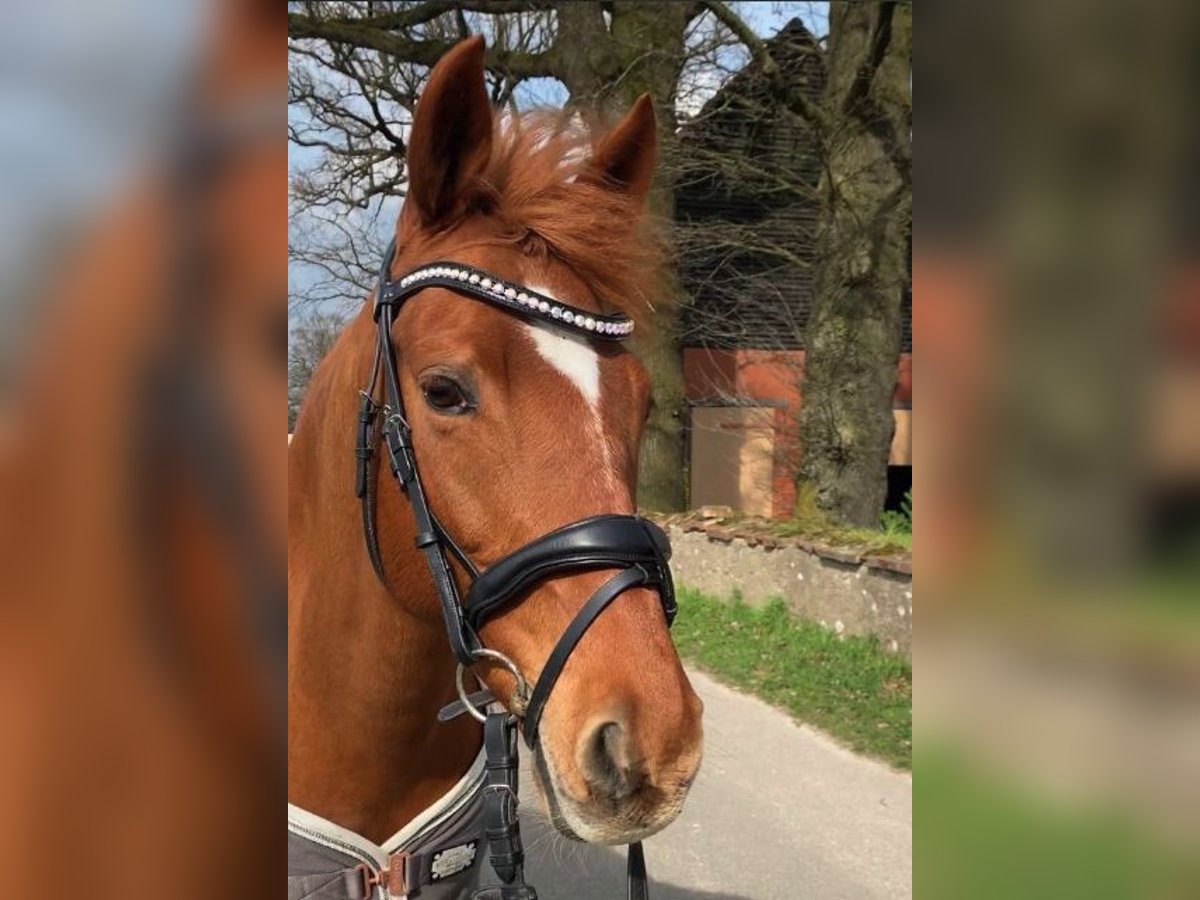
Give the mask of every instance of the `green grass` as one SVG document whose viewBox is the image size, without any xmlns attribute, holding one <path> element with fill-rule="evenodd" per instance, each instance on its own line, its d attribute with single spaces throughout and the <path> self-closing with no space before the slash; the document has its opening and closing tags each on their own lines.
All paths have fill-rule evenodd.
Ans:
<svg viewBox="0 0 1200 900">
<path fill-rule="evenodd" d="M 877 530 L 854 528 L 833 524 L 820 519 L 800 517 L 769 524 L 766 530 L 779 537 L 798 537 L 840 548 L 851 549 L 864 555 L 892 555 L 912 551 L 912 533 L 893 528 Z"/>
<path fill-rule="evenodd" d="M 818 507 L 811 486 L 801 483 L 797 488 L 797 498 L 791 519 L 771 524 L 770 530 L 779 537 L 796 537 L 856 551 L 864 555 L 893 555 L 912 551 L 912 490 L 908 491 L 903 500 L 901 512 L 884 512 L 877 529 L 857 528 L 837 523 Z"/>
<path fill-rule="evenodd" d="M 714 524 L 779 538 L 797 538 L 832 548 L 851 551 L 864 556 L 896 556 L 912 553 L 912 491 L 906 494 L 900 512 L 889 511 L 882 514 L 877 528 L 860 528 L 841 524 L 833 520 L 816 506 L 811 489 L 801 485 L 798 489 L 797 501 L 791 517 L 784 520 L 771 519 L 741 514 L 729 507 L 706 507 L 681 513 L 659 513 L 651 514 L 662 524 L 684 524 L 691 523 Z"/>
<path fill-rule="evenodd" d="M 794 618 L 781 600 L 774 601 L 760 609 L 751 608 L 735 596 L 729 604 L 684 587 L 679 593 L 679 613 L 672 633 L 681 654 L 720 680 L 750 692 L 837 738 L 856 751 L 878 757 L 900 768 L 910 768 L 912 743 L 911 718 L 912 669 L 909 660 L 883 650 L 876 639 L 837 635 L 819 624 Z"/>
</svg>

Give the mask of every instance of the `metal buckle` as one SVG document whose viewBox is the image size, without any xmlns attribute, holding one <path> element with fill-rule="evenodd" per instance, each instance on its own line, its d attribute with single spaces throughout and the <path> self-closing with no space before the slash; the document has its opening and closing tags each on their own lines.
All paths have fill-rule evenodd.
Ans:
<svg viewBox="0 0 1200 900">
<path fill-rule="evenodd" d="M 520 804 L 519 797 L 510 785 L 506 784 L 491 784 L 485 786 L 484 793 L 494 793 L 507 795 L 509 802 L 509 813 L 514 815 Z"/>
<path fill-rule="evenodd" d="M 392 854 L 389 858 L 388 868 L 386 874 L 386 882 L 385 886 L 389 895 L 402 895 L 406 896 L 410 893 L 407 876 L 407 863 L 409 859 L 409 852 L 402 851 Z"/>
<path fill-rule="evenodd" d="M 363 900 L 367 900 L 373 896 L 375 887 L 382 886 L 386 889 L 386 879 L 378 872 L 366 863 L 361 863 L 356 866 L 355 871 L 361 887 Z"/>
<path fill-rule="evenodd" d="M 368 900 L 373 896 L 375 887 L 382 887 L 386 896 L 390 897 L 394 895 L 408 895 L 407 863 L 410 857 L 409 853 L 403 851 L 390 855 L 387 869 L 377 870 L 365 863 L 361 863 L 356 866 L 355 871 L 361 887 L 363 900 Z"/>
<path fill-rule="evenodd" d="M 471 652 L 476 662 L 486 659 L 499 663 L 503 667 L 513 676 L 516 682 L 512 698 L 513 713 L 519 716 L 523 715 L 529 699 L 529 685 L 514 662 L 501 652 L 487 648 L 480 648 Z M 467 667 L 460 663 L 456 667 L 455 681 L 458 696 L 466 712 L 481 723 L 486 722 L 486 714 L 471 703 L 464 682 L 464 674 Z"/>
<path fill-rule="evenodd" d="M 386 416 L 386 427 L 396 427 L 396 422 L 406 430 L 411 430 L 409 424 L 400 411 L 392 409 L 390 405 L 384 404 L 382 408 Z"/>
<path fill-rule="evenodd" d="M 383 429 L 384 440 L 393 472 L 399 477 L 402 486 L 406 491 L 415 474 L 415 465 L 411 453 L 411 429 L 403 415 L 397 411 L 393 411 L 390 407 L 384 406 L 385 417 Z"/>
</svg>

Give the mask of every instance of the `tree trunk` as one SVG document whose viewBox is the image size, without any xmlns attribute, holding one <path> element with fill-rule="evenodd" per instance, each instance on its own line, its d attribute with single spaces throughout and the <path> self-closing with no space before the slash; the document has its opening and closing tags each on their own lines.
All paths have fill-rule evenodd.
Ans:
<svg viewBox="0 0 1200 900">
<path fill-rule="evenodd" d="M 659 126 L 660 158 L 668 157 L 676 126 L 675 95 L 684 60 L 685 29 L 694 9 L 690 2 L 614 1 L 610 28 L 601 35 L 596 22 L 603 23 L 599 3 L 570 3 L 560 7 L 556 52 L 561 60 L 571 60 L 562 73 L 574 104 L 599 108 L 615 116 L 625 112 L 637 97 L 648 92 L 653 100 Z M 676 299 L 680 293 L 673 277 L 663 281 L 670 294 L 657 303 L 652 335 L 640 337 L 635 348 L 651 379 L 653 404 L 641 447 L 638 484 L 638 505 L 660 511 L 680 510 L 685 503 L 683 426 L 685 407 Z M 660 164 L 650 199 L 651 213 L 667 223 L 674 217 L 674 193 L 669 167 Z"/>
<path fill-rule="evenodd" d="M 885 4 L 833 4 L 826 109 L 840 111 L 833 132 L 825 136 L 827 170 L 820 187 L 824 207 L 818 236 L 813 300 L 807 331 L 800 432 L 804 455 L 797 493 L 810 495 L 818 509 L 840 523 L 877 528 L 886 494 L 888 457 L 894 429 L 892 407 L 901 337 L 900 317 L 903 292 L 907 281 L 907 245 L 911 222 L 911 184 L 880 135 L 879 118 L 907 143 L 909 135 L 905 102 L 909 89 L 911 46 L 911 9 L 900 6 L 890 14 L 891 39 L 862 96 L 872 113 L 845 109 L 848 95 L 864 91 L 860 76 L 873 52 L 879 52 L 878 29 Z"/>
<path fill-rule="evenodd" d="M 691 4 L 684 2 L 628 2 L 614 4 L 612 34 L 620 50 L 621 76 L 612 100 L 626 108 L 645 91 L 653 97 L 659 128 L 660 164 L 650 198 L 651 213 L 665 223 L 674 221 L 674 188 L 670 168 L 660 161 L 670 156 L 670 146 L 676 136 L 675 97 L 684 59 L 684 40 Z M 645 429 L 639 460 L 638 502 L 644 508 L 662 511 L 682 510 L 686 502 L 683 431 L 685 404 L 681 351 L 679 345 L 679 288 L 672 272 L 661 282 L 669 295 L 658 300 L 653 332 L 639 341 L 636 349 L 648 372 L 652 387 L 653 404 Z"/>
</svg>

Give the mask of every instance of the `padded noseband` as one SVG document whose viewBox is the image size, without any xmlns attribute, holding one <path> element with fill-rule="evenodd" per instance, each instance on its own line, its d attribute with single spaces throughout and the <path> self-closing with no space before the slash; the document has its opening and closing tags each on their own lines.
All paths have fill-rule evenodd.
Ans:
<svg viewBox="0 0 1200 900">
<path fill-rule="evenodd" d="M 673 588 L 667 562 L 670 555 L 669 541 L 660 527 L 645 518 L 631 515 L 602 515 L 576 522 L 542 536 L 493 564 L 473 582 L 464 600 L 465 620 L 477 630 L 483 621 L 546 578 L 566 572 L 597 569 L 643 567 L 646 583 L 659 587 L 664 612 L 669 625 L 675 614 Z"/>
<path fill-rule="evenodd" d="M 465 620 L 476 631 L 484 620 L 548 577 L 566 572 L 616 568 L 622 570 L 602 585 L 576 615 L 553 649 L 534 687 L 526 709 L 522 729 L 527 745 L 533 748 L 544 707 L 565 663 L 585 632 L 604 609 L 624 591 L 639 585 L 657 588 L 668 628 L 677 613 L 669 565 L 670 547 L 666 535 L 655 523 L 635 515 L 601 515 L 573 523 L 539 538 L 498 561 L 477 577 L 465 597 Z"/>
</svg>

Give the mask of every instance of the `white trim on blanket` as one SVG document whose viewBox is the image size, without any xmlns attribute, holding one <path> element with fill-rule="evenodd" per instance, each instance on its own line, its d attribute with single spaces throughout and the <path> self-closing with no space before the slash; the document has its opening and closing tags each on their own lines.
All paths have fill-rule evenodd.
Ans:
<svg viewBox="0 0 1200 900">
<path fill-rule="evenodd" d="M 388 864 L 388 856 L 400 850 L 412 850 L 424 834 L 458 812 L 482 787 L 485 776 L 485 754 L 482 748 L 470 768 L 450 790 L 391 837 L 379 845 L 348 829 L 288 802 L 288 825 L 289 831 L 344 852 L 350 847 L 373 861 L 378 869 L 385 869 Z"/>
</svg>

